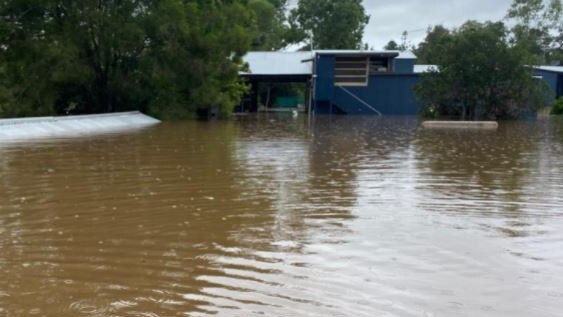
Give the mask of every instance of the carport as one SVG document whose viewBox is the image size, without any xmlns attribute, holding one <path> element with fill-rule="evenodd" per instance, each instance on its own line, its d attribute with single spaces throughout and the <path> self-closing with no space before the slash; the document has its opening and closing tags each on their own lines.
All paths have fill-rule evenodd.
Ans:
<svg viewBox="0 0 563 317">
<path fill-rule="evenodd" d="M 250 52 L 244 57 L 248 68 L 239 74 L 247 80 L 251 87 L 250 93 L 243 99 L 240 106 L 238 107 L 237 112 L 257 112 L 259 108 L 259 102 L 258 93 L 260 85 L 270 85 L 276 83 L 303 83 L 307 86 L 306 99 L 308 105 L 311 94 L 311 82 L 313 71 L 313 64 L 314 52 Z"/>
</svg>

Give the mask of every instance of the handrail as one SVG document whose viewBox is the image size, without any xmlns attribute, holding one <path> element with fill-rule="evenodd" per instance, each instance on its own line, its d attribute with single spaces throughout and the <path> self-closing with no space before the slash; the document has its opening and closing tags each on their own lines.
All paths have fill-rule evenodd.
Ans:
<svg viewBox="0 0 563 317">
<path fill-rule="evenodd" d="M 378 114 L 380 116 L 382 116 L 382 113 L 357 96 L 348 90 L 341 86 L 336 86 L 338 87 L 347 93 L 355 99 L 357 100 L 365 106 L 367 107 Z"/>
</svg>

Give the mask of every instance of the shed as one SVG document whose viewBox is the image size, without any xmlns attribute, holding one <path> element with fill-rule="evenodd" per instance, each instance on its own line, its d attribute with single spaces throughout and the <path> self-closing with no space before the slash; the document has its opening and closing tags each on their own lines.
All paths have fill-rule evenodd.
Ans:
<svg viewBox="0 0 563 317">
<path fill-rule="evenodd" d="M 416 58 L 412 53 L 403 53 L 395 51 L 331 50 L 319 50 L 307 52 L 250 52 L 244 59 L 248 66 L 240 75 L 248 80 L 252 87 L 250 95 L 245 100 L 247 106 L 239 108 L 254 111 L 258 108 L 257 92 L 259 85 L 264 83 L 293 82 L 306 83 L 309 108 L 315 113 L 399 115 L 412 115 L 417 113 L 419 107 L 415 100 L 413 86 L 419 82 L 419 73 L 414 71 Z"/>
<path fill-rule="evenodd" d="M 547 84 L 555 97 L 555 98 L 559 98 L 563 97 L 563 66 L 534 66 L 536 76 L 541 77 Z"/>
<path fill-rule="evenodd" d="M 413 115 L 418 112 L 419 106 L 416 101 L 413 88 L 419 82 L 420 76 L 414 72 L 415 57 L 411 54 L 402 54 L 396 51 L 317 51 L 315 55 L 313 87 L 313 110 L 317 113 L 351 114 L 402 115 Z"/>
<path fill-rule="evenodd" d="M 262 85 L 269 85 L 273 83 L 301 83 L 308 87 L 308 95 L 310 95 L 310 83 L 313 73 L 313 62 L 314 52 L 249 52 L 245 57 L 246 68 L 240 72 L 240 76 L 246 79 L 251 87 L 250 93 L 245 96 L 235 111 L 240 112 L 255 112 L 259 110 L 259 87 Z M 296 97 L 294 96 L 284 96 L 287 97 Z"/>
</svg>

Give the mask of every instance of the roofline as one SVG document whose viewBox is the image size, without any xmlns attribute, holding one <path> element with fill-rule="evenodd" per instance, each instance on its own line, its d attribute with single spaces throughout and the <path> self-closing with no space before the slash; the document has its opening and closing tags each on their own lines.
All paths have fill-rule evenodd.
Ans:
<svg viewBox="0 0 563 317">
<path fill-rule="evenodd" d="M 563 74 L 563 67 L 563 66 L 533 66 L 531 67 L 535 70 L 538 70 L 548 72 L 559 74 Z M 543 68 L 545 67 L 561 67 L 562 69 L 562 70 L 558 71 L 556 70 Z"/>
<path fill-rule="evenodd" d="M 285 51 L 250 51 L 246 54 L 310 54 L 314 56 L 317 55 L 332 55 L 367 56 L 379 56 L 394 57 L 398 57 L 402 54 L 398 51 L 386 50 L 377 51 L 361 50 L 314 50 L 312 51 L 295 51 L 291 52 Z M 308 62 L 308 59 L 304 60 Z"/>
<path fill-rule="evenodd" d="M 350 56 L 371 56 L 392 57 L 397 57 L 400 55 L 399 52 L 391 51 L 363 51 L 341 50 L 323 50 L 321 51 L 312 51 L 316 55 L 327 55 Z"/>
</svg>

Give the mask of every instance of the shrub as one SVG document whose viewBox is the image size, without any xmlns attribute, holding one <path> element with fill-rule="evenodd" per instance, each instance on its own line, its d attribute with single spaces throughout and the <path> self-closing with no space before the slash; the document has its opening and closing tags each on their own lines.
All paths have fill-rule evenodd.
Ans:
<svg viewBox="0 0 563 317">
<path fill-rule="evenodd" d="M 553 115 L 563 115 L 563 97 L 560 97 L 555 103 L 552 108 L 551 113 Z"/>
</svg>

